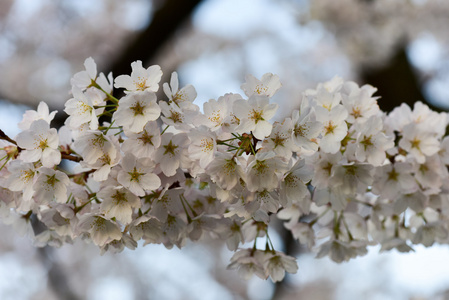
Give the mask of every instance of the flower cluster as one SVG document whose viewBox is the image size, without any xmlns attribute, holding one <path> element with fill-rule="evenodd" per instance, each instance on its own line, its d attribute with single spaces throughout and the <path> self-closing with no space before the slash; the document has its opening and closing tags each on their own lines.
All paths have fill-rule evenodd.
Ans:
<svg viewBox="0 0 449 300">
<path fill-rule="evenodd" d="M 194 102 L 197 93 L 192 85 L 179 88 L 177 74 L 173 72 L 170 83 L 163 83 L 164 100 L 157 96 L 162 73 L 159 66 L 143 67 L 140 61 L 132 62 L 132 74 L 115 77 L 97 73 L 95 62 L 90 58 L 85 61 L 86 70 L 75 74 L 72 80 L 72 97 L 64 107 L 68 116 L 64 126 L 57 130 L 49 126 L 56 112 L 50 112 L 46 104 L 41 102 L 37 111 L 26 111 L 20 126 L 22 130 L 13 140 L 0 131 L 0 214 L 5 222 L 23 230 L 34 229 L 36 245 L 59 245 L 81 238 L 98 246 L 103 251 L 120 252 L 125 248 L 136 249 L 138 242 L 163 244 L 168 248 L 207 238 L 222 239 L 235 254 L 229 266 L 248 279 L 252 274 L 275 281 L 283 280 L 286 271 L 294 274 L 298 268 L 294 258 L 276 250 L 269 236 L 269 226 L 280 220 L 295 239 L 317 253 L 317 257 L 328 256 L 338 263 L 367 253 L 367 246 L 380 244 L 383 250 L 411 251 L 413 244 L 431 245 L 435 242 L 444 243 L 449 240 L 449 192 L 448 188 L 449 138 L 444 136 L 448 120 L 447 114 L 434 112 L 418 101 L 413 109 L 404 104 L 387 115 L 379 109 L 374 87 L 344 81 L 337 77 L 303 93 L 291 114 L 278 122 L 271 121 L 279 106 L 269 101 L 282 85 L 277 75 L 265 74 L 260 80 L 250 75 L 242 86 L 244 96 L 230 93 L 204 103 L 202 110 Z M 114 89 L 123 89 L 124 96 L 119 99 L 113 96 Z M 265 249 L 258 248 L 260 238 L 265 242 Z"/>
</svg>

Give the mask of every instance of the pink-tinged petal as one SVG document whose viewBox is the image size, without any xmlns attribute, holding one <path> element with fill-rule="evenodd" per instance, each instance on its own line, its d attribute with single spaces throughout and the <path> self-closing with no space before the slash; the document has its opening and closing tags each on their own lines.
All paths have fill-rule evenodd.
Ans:
<svg viewBox="0 0 449 300">
<path fill-rule="evenodd" d="M 50 128 L 48 123 L 44 120 L 40 119 L 33 122 L 30 127 L 31 130 L 37 134 L 35 135 L 43 136 L 47 136 Z"/>
<path fill-rule="evenodd" d="M 173 159 L 164 157 L 161 162 L 160 165 L 160 167 L 163 173 L 168 177 L 173 176 L 176 174 L 176 170 L 177 170 L 179 166 L 179 162 L 177 159 Z"/>
<path fill-rule="evenodd" d="M 256 125 L 254 121 L 246 119 L 242 119 L 240 123 L 235 129 L 236 132 L 239 133 L 248 133 L 256 128 Z"/>
<path fill-rule="evenodd" d="M 178 91 L 179 87 L 179 84 L 177 72 L 173 72 L 171 75 L 170 86 L 171 86 L 171 90 L 174 96 Z"/>
<path fill-rule="evenodd" d="M 35 136 L 29 131 L 23 131 L 17 135 L 15 139 L 19 147 L 23 148 L 24 149 L 31 149 L 35 147 Z"/>
<path fill-rule="evenodd" d="M 263 116 L 265 120 L 268 120 L 272 118 L 275 114 L 278 109 L 278 104 L 274 103 L 272 103 L 265 107 L 263 111 Z"/>
<path fill-rule="evenodd" d="M 146 69 L 143 66 L 142 61 L 138 60 L 131 63 L 132 72 L 131 73 L 131 77 L 134 78 L 140 77 L 145 78 L 147 75 Z"/>
<path fill-rule="evenodd" d="M 147 71 L 148 77 L 147 82 L 147 86 L 149 86 L 151 91 L 156 92 L 158 91 L 159 87 L 158 83 L 160 82 L 162 75 L 162 71 L 160 67 L 161 66 L 155 65 L 151 66 L 150 66 Z M 174 93 L 174 88 L 172 85 L 172 90 Z"/>
<path fill-rule="evenodd" d="M 131 153 L 127 153 L 123 158 L 121 164 L 123 168 L 126 172 L 131 172 L 134 168 L 136 165 L 136 157 Z"/>
<path fill-rule="evenodd" d="M 172 94 L 171 90 L 168 84 L 169 83 L 164 83 L 163 86 L 163 90 L 166 96 L 170 99 L 171 99 L 173 95 Z"/>
<path fill-rule="evenodd" d="M 155 190 L 160 187 L 161 183 L 161 182 L 160 178 L 156 175 L 151 173 L 150 173 L 143 175 L 140 179 L 140 184 L 146 191 L 150 191 Z"/>
<path fill-rule="evenodd" d="M 47 116 L 49 114 L 49 110 L 48 106 L 45 102 L 41 101 L 38 106 L 37 111 L 40 116 Z"/>
<path fill-rule="evenodd" d="M 47 145 L 51 148 L 55 149 L 58 147 L 59 143 L 59 136 L 56 129 L 54 128 L 51 128 L 47 137 Z"/>
<path fill-rule="evenodd" d="M 348 113 L 346 109 L 343 105 L 336 105 L 330 112 L 330 119 L 335 123 L 340 123 L 346 120 Z"/>
<path fill-rule="evenodd" d="M 53 149 L 47 148 L 43 150 L 42 154 L 41 161 L 44 167 L 51 168 L 57 165 L 61 162 L 61 153 L 58 151 Z"/>
<path fill-rule="evenodd" d="M 261 80 L 265 86 L 266 85 L 268 89 L 267 90 L 267 95 L 270 97 L 272 97 L 276 91 L 280 89 L 282 85 L 278 76 L 271 73 L 267 73 L 262 76 Z"/>
<path fill-rule="evenodd" d="M 133 81 L 131 77 L 127 75 L 121 75 L 117 77 L 116 76 L 114 83 L 114 87 L 117 88 L 124 88 L 128 90 L 132 90 L 133 88 Z"/>
<path fill-rule="evenodd" d="M 145 116 L 135 116 L 132 121 L 133 121 L 129 128 L 130 131 L 136 133 L 143 131 L 143 129 L 148 120 L 147 119 Z"/>
<path fill-rule="evenodd" d="M 340 148 L 341 144 L 340 141 L 335 140 L 335 138 L 331 135 L 327 135 L 323 137 L 320 142 L 320 149 L 324 152 L 333 154 L 338 152 Z"/>
<path fill-rule="evenodd" d="M 97 74 L 97 67 L 92 57 L 90 57 L 85 60 L 84 65 L 86 69 L 86 71 L 88 75 L 91 79 L 95 79 Z"/>
<path fill-rule="evenodd" d="M 140 185 L 138 182 L 134 181 L 130 181 L 128 186 L 127 187 L 133 194 L 139 196 L 143 196 L 145 195 L 145 191 L 144 190 Z"/>
<path fill-rule="evenodd" d="M 93 174 L 93 179 L 96 181 L 103 181 L 107 179 L 111 169 L 111 166 L 109 165 L 103 165 L 102 167 L 96 170 Z"/>
<path fill-rule="evenodd" d="M 259 121 L 256 125 L 256 126 L 253 132 L 254 135 L 257 139 L 262 140 L 267 136 L 269 136 L 271 132 L 272 128 L 272 124 L 266 121 Z"/>
<path fill-rule="evenodd" d="M 144 114 L 148 122 L 149 121 L 153 121 L 158 119 L 160 115 L 161 111 L 161 109 L 157 103 L 153 101 L 149 102 L 151 103 L 148 103 L 145 109 Z"/>
<path fill-rule="evenodd" d="M 192 85 L 187 85 L 181 89 L 178 93 L 178 97 L 183 100 L 192 102 L 197 96 L 197 93 L 195 89 Z"/>
<path fill-rule="evenodd" d="M 40 149 L 36 149 L 32 150 L 28 150 L 21 152 L 20 157 L 23 161 L 28 162 L 35 162 L 39 160 L 41 158 L 42 154 L 42 150 Z"/>
<path fill-rule="evenodd" d="M 232 110 L 235 116 L 240 119 L 247 118 L 249 117 L 249 114 L 251 109 L 249 105 L 247 100 L 237 100 L 233 103 L 233 107 Z"/>
</svg>

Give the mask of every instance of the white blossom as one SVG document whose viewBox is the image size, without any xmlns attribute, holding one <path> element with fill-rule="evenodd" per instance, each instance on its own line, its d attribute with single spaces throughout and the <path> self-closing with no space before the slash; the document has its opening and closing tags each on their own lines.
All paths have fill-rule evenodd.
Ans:
<svg viewBox="0 0 449 300">
<path fill-rule="evenodd" d="M 55 170 L 43 167 L 38 169 L 39 174 L 33 186 L 34 192 L 35 190 L 34 197 L 35 201 L 41 204 L 46 204 L 53 200 L 59 203 L 65 203 L 67 200 L 67 188 L 69 184 L 69 178 L 65 173 Z"/>
<path fill-rule="evenodd" d="M 178 74 L 174 71 L 171 76 L 170 84 L 169 86 L 167 82 L 163 84 L 163 89 L 169 100 L 169 103 L 173 102 L 178 106 L 186 110 L 198 110 L 198 108 L 193 102 L 197 95 L 195 88 L 190 84 L 184 87 L 179 90 Z"/>
<path fill-rule="evenodd" d="M 247 100 L 235 100 L 233 107 L 233 114 L 241 121 L 235 130 L 239 133 L 247 133 L 252 131 L 254 136 L 258 139 L 261 140 L 270 134 L 272 129 L 272 124 L 267 121 L 272 118 L 278 108 L 278 105 L 274 103 L 270 104 L 267 96 L 253 95 Z"/>
<path fill-rule="evenodd" d="M 271 73 L 267 73 L 262 76 L 261 81 L 251 75 L 247 75 L 245 78 L 246 82 L 242 84 L 241 88 L 249 98 L 250 97 L 255 94 L 260 95 L 265 95 L 271 98 L 281 87 L 280 78 L 276 75 Z"/>
<path fill-rule="evenodd" d="M 57 150 L 59 142 L 59 137 L 55 128 L 50 129 L 49 124 L 44 120 L 36 120 L 31 125 L 29 129 L 20 133 L 16 136 L 16 140 L 19 147 L 25 149 L 20 156 L 23 161 L 28 162 L 36 162 L 40 160 L 44 166 L 50 168 L 60 163 L 61 159 L 61 153 Z"/>
<path fill-rule="evenodd" d="M 143 92 L 129 94 L 120 100 L 117 110 L 114 114 L 114 119 L 116 124 L 125 128 L 123 129 L 136 133 L 138 133 L 142 131 L 147 122 L 156 120 L 159 117 L 161 110 L 159 106 L 156 102 L 156 95 L 152 92 L 145 91 Z"/>
<path fill-rule="evenodd" d="M 181 166 L 185 166 L 188 162 L 187 151 L 187 145 L 189 141 L 187 135 L 184 133 L 174 135 L 171 133 L 164 133 L 162 136 L 161 144 L 159 148 L 154 155 L 155 161 L 159 162 L 159 165 L 163 173 L 167 176 L 172 176 L 176 174 L 176 170 Z"/>
<path fill-rule="evenodd" d="M 108 186 L 97 193 L 98 198 L 103 199 L 100 209 L 106 217 L 110 219 L 114 218 L 123 224 L 127 224 L 131 223 L 133 210 L 135 208 L 140 208 L 141 204 L 139 198 L 127 189 L 123 187 L 118 187 Z"/>
<path fill-rule="evenodd" d="M 28 110 L 24 113 L 22 121 L 18 124 L 18 127 L 22 130 L 28 130 L 33 122 L 37 120 L 44 120 L 49 124 L 54 118 L 57 111 L 52 111 L 50 114 L 48 105 L 44 102 L 41 101 L 38 106 L 37 111 L 32 110 Z"/>
<path fill-rule="evenodd" d="M 118 174 L 117 181 L 133 193 L 138 196 L 144 196 L 147 191 L 151 191 L 155 190 L 161 186 L 161 182 L 158 176 L 152 173 L 155 165 L 150 158 L 137 158 L 131 153 L 127 153 L 123 158 L 121 163 L 122 169 Z"/>
<path fill-rule="evenodd" d="M 132 71 L 130 76 L 128 75 L 121 75 L 116 77 L 114 86 L 117 88 L 125 88 L 125 93 L 129 93 L 138 92 L 144 91 L 157 92 L 159 88 L 159 82 L 162 76 L 162 72 L 160 66 L 156 65 L 151 66 L 146 69 L 142 66 L 142 63 L 139 59 L 131 64 Z"/>
</svg>

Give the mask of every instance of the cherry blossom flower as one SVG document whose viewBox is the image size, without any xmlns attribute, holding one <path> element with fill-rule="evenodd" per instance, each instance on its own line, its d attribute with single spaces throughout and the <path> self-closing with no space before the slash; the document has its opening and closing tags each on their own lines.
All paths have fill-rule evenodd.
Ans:
<svg viewBox="0 0 449 300">
<path fill-rule="evenodd" d="M 97 246 L 102 247 L 106 244 L 112 241 L 121 239 L 122 235 L 121 231 L 118 225 L 114 222 L 100 215 L 93 213 L 89 213 L 81 216 L 78 224 L 75 231 L 78 235 L 84 232 L 89 233 L 92 240 Z"/>
<path fill-rule="evenodd" d="M 147 215 L 143 215 L 133 221 L 130 225 L 130 233 L 134 240 L 138 240 L 143 239 L 147 243 L 161 243 L 163 234 L 162 229 L 162 223 L 155 218 Z"/>
<path fill-rule="evenodd" d="M 166 125 L 173 126 L 178 130 L 184 131 L 188 131 L 193 127 L 192 123 L 196 115 L 196 111 L 185 111 L 180 107 L 173 103 L 169 104 L 165 102 L 158 102 L 162 112 L 161 118 Z"/>
<path fill-rule="evenodd" d="M 324 126 L 322 133 L 322 137 L 319 145 L 322 151 L 328 153 L 335 153 L 339 151 L 341 146 L 341 141 L 346 137 L 348 129 L 347 125 L 345 121 L 348 115 L 347 111 L 342 105 L 338 105 L 331 110 L 330 111 L 324 108 L 320 107 L 316 107 L 316 115 L 317 121 L 321 122 Z"/>
<path fill-rule="evenodd" d="M 292 124 L 293 122 L 292 139 L 296 146 L 303 148 L 306 150 L 317 151 L 318 149 L 318 137 L 323 129 L 323 124 L 315 120 L 314 110 L 310 106 L 305 108 L 300 111 L 294 110 L 292 114 Z"/>
<path fill-rule="evenodd" d="M 218 184 L 222 189 L 229 190 L 233 188 L 241 177 L 244 172 L 242 166 L 238 164 L 234 157 L 232 153 L 228 153 L 218 152 L 215 157 L 213 161 L 207 166 L 206 171 L 210 175 L 212 180 Z"/>
<path fill-rule="evenodd" d="M 189 156 L 195 160 L 199 160 L 200 168 L 206 168 L 209 163 L 214 159 L 214 155 L 217 150 L 216 137 L 213 133 L 208 130 L 206 126 L 201 126 L 197 129 L 193 130 L 189 132 L 191 142 L 188 148 Z"/>
<path fill-rule="evenodd" d="M 159 106 L 156 102 L 156 95 L 152 92 L 145 91 L 137 93 L 130 94 L 120 100 L 117 110 L 114 114 L 114 119 L 117 125 L 125 127 L 123 129 L 136 133 L 141 132 L 148 121 L 154 121 L 159 117 L 161 110 Z"/>
<path fill-rule="evenodd" d="M 282 281 L 285 276 L 285 272 L 292 273 L 290 274 L 294 274 L 298 271 L 298 266 L 294 257 L 288 256 L 281 252 L 277 251 L 275 253 L 270 255 L 266 260 L 264 264 L 268 274 L 274 283 L 275 282 Z"/>
<path fill-rule="evenodd" d="M 9 190 L 14 191 L 23 191 L 23 199 L 26 201 L 30 201 L 34 193 L 33 185 L 36 178 L 36 171 L 33 163 L 26 163 L 20 160 L 14 160 L 8 165 L 8 169 L 11 173 L 8 179 L 7 184 Z"/>
<path fill-rule="evenodd" d="M 335 239 L 333 239 L 323 244 L 319 247 L 319 251 L 316 257 L 319 258 L 328 255 L 333 261 L 338 262 L 348 261 L 350 259 L 359 256 L 363 256 L 367 254 L 367 247 L 366 249 L 367 243 L 364 241 L 354 241 L 346 242 Z"/>
<path fill-rule="evenodd" d="M 304 160 L 298 160 L 292 168 L 288 172 L 282 181 L 280 187 L 280 196 L 281 202 L 284 207 L 288 207 L 292 202 L 302 202 L 305 200 L 308 190 L 306 184 L 312 179 L 313 173 L 313 167 L 310 165 L 306 165 Z M 301 208 L 306 208 L 307 204 Z M 308 212 L 307 209 L 305 209 L 305 212 Z"/>
<path fill-rule="evenodd" d="M 64 111 L 70 116 L 66 120 L 66 124 L 71 127 L 76 129 L 85 123 L 89 123 L 89 127 L 92 131 L 98 129 L 98 122 L 97 111 L 99 114 L 104 110 L 99 108 L 98 112 L 94 107 L 94 103 L 88 93 L 84 93 L 79 89 L 75 86 L 71 89 L 74 97 L 66 102 Z"/>
<path fill-rule="evenodd" d="M 120 222 L 125 225 L 131 223 L 133 210 L 136 208 L 140 208 L 141 204 L 140 199 L 130 191 L 123 187 L 118 187 L 108 186 L 97 193 L 98 198 L 103 199 L 100 209 L 106 217 L 110 219 L 114 218 Z"/>
<path fill-rule="evenodd" d="M 377 89 L 369 85 L 365 85 L 360 87 L 354 82 L 345 82 L 342 89 L 342 103 L 348 112 L 348 116 L 347 121 L 350 123 L 363 123 L 371 117 L 377 115 L 380 111 L 379 107 L 377 103 L 377 97 L 371 97 L 377 90 Z"/>
<path fill-rule="evenodd" d="M 356 146 L 355 155 L 358 160 L 362 162 L 366 161 L 374 166 L 378 166 L 382 165 L 385 161 L 386 157 L 386 151 L 393 148 L 394 144 L 393 139 L 388 137 L 381 131 L 383 126 L 382 121 L 379 117 L 372 116 L 362 125 L 360 129 L 358 127 L 356 130 L 359 134 L 355 143 Z"/>
<path fill-rule="evenodd" d="M 161 194 L 158 199 L 155 199 L 153 203 L 150 211 L 150 215 L 156 217 L 160 222 L 165 222 L 170 215 L 174 216 L 175 215 L 180 213 L 184 211 L 183 208 L 183 203 L 181 198 L 184 191 L 183 189 L 171 189 Z"/>
<path fill-rule="evenodd" d="M 204 103 L 202 113 L 193 102 L 197 92 L 190 84 L 180 90 L 177 75 L 173 73 L 170 82 L 162 86 L 169 100 L 157 102 L 156 93 L 162 72 L 157 65 L 144 70 L 140 61 L 133 62 L 131 76 L 123 75 L 116 78 L 114 87 L 126 89 L 124 97 L 112 97 L 112 75 L 98 74 L 92 58 L 85 60 L 85 69 L 72 78 L 72 98 L 66 102 L 65 110 L 70 116 L 58 133 L 48 125 L 54 116 L 43 102 L 36 111 L 27 111 L 20 125 L 23 131 L 13 140 L 0 130 L 0 215 L 5 222 L 24 232 L 32 232 L 31 223 L 48 227 L 34 237 L 35 246 L 60 246 L 80 238 L 96 243 L 101 252 L 121 252 L 124 248 L 135 249 L 138 241 L 163 244 L 167 248 L 182 247 L 189 241 L 197 241 L 207 237 L 225 240 L 229 249 L 235 252 L 229 266 L 245 278 L 255 275 L 265 279 L 269 277 L 275 282 L 282 280 L 286 272 L 295 273 L 298 268 L 293 258 L 275 250 L 268 235 L 275 217 L 285 222 L 284 227 L 297 239 L 320 257 L 328 256 L 337 263 L 366 254 L 368 245 L 379 244 L 382 251 L 394 248 L 408 253 L 412 242 L 427 246 L 448 241 L 449 185 L 449 139 L 445 136 L 448 114 L 433 112 L 427 105 L 417 102 L 412 109 L 404 104 L 388 115 L 379 110 L 374 87 L 344 81 L 337 77 L 303 93 L 299 102 L 290 104 L 295 110 L 272 124 L 271 119 L 279 106 L 268 101 L 281 86 L 278 76 L 267 72 L 260 80 L 248 75 L 242 88 L 249 99 L 245 100 L 239 94 L 227 94 Z M 99 117 L 107 106 L 112 122 L 103 122 Z M 60 166 L 61 158 L 72 161 L 70 167 Z M 248 242 L 255 243 L 251 249 L 238 248 Z M 257 248 L 264 240 L 266 244 L 264 251 Z"/>
<path fill-rule="evenodd" d="M 241 249 L 236 252 L 232 257 L 228 266 L 228 269 L 238 269 L 238 273 L 240 277 L 247 280 L 251 278 L 253 274 L 254 274 L 263 279 L 269 277 L 265 274 L 265 270 L 263 265 L 265 258 L 263 252 L 259 250 L 247 249 Z"/>
<path fill-rule="evenodd" d="M 108 136 L 103 135 L 103 133 L 99 131 L 91 131 L 81 135 L 75 140 L 74 145 L 75 150 L 83 157 L 83 161 L 88 164 L 94 164 L 99 158 L 103 156 L 105 151 L 107 151 L 114 146 L 111 140 Z"/>
<path fill-rule="evenodd" d="M 260 95 L 265 95 L 271 98 L 281 87 L 280 80 L 278 76 L 271 73 L 267 73 L 262 76 L 261 80 L 259 80 L 252 75 L 248 75 L 245 77 L 246 81 L 241 87 L 241 88 L 249 98 L 250 97 L 255 94 Z"/>
<path fill-rule="evenodd" d="M 171 76 L 170 87 L 167 82 L 163 84 L 163 89 L 169 100 L 169 104 L 172 102 L 178 106 L 186 110 L 198 110 L 198 106 L 193 103 L 197 95 L 195 88 L 191 85 L 188 85 L 179 90 L 178 74 L 174 71 Z"/>
<path fill-rule="evenodd" d="M 121 75 L 116 77 L 114 86 L 117 88 L 125 88 L 125 93 L 129 93 L 138 92 L 144 91 L 157 92 L 159 88 L 159 82 L 162 76 L 162 72 L 160 66 L 156 65 L 151 66 L 146 69 L 142 67 L 142 63 L 139 59 L 131 64 L 132 71 L 130 76 L 128 75 Z"/>
<path fill-rule="evenodd" d="M 59 203 L 65 203 L 67 200 L 67 188 L 70 182 L 68 176 L 64 173 L 60 171 L 55 170 L 48 168 L 43 167 L 38 169 L 39 174 L 33 186 L 34 192 L 35 190 L 34 197 L 35 201 L 40 204 L 46 204 L 53 200 Z"/>
<path fill-rule="evenodd" d="M 79 72 L 73 75 L 71 82 L 72 86 L 74 86 L 81 90 L 84 90 L 91 86 L 92 82 L 95 82 L 97 78 L 97 67 L 92 57 L 88 57 L 84 62 L 85 70 Z"/>
<path fill-rule="evenodd" d="M 272 118 L 278 108 L 278 105 L 274 103 L 270 104 L 267 96 L 253 95 L 247 100 L 235 100 L 233 107 L 233 112 L 240 121 L 240 123 L 235 130 L 240 133 L 243 133 L 252 131 L 254 136 L 258 139 L 262 140 L 271 133 L 272 128 L 272 124 L 267 121 Z"/>
<path fill-rule="evenodd" d="M 167 176 L 172 176 L 176 174 L 176 170 L 181 166 L 186 165 L 188 161 L 187 150 L 187 145 L 189 141 L 187 135 L 184 133 L 173 135 L 173 133 L 166 133 L 161 136 L 161 145 L 154 155 L 155 161 L 159 162 L 159 165 L 163 173 Z"/>
<path fill-rule="evenodd" d="M 33 122 L 37 120 L 44 120 L 49 124 L 54 118 L 57 111 L 52 111 L 50 114 L 48 105 L 46 103 L 41 101 L 38 106 L 37 111 L 32 110 L 28 110 L 24 113 L 22 121 L 18 123 L 18 127 L 22 130 L 28 130 Z"/>
<path fill-rule="evenodd" d="M 270 191 L 278 187 L 279 183 L 279 174 L 283 175 L 286 170 L 286 165 L 280 158 L 276 157 L 274 152 L 267 152 L 265 153 L 257 153 L 248 164 L 247 169 L 246 184 L 247 182 L 247 189 L 252 192 L 266 190 Z"/>
<path fill-rule="evenodd" d="M 155 190 L 161 186 L 161 182 L 158 176 L 152 173 L 155 165 L 150 158 L 141 158 L 137 159 L 132 153 L 127 153 L 123 158 L 121 162 L 122 170 L 118 172 L 117 181 L 122 185 L 127 188 L 133 193 L 138 196 L 144 196 L 147 191 L 151 191 Z"/>
<path fill-rule="evenodd" d="M 36 120 L 31 125 L 29 129 L 20 133 L 16 136 L 17 145 L 25 150 L 21 152 L 20 157 L 24 162 L 36 162 L 40 160 L 45 167 L 51 168 L 55 165 L 59 164 L 61 160 L 61 153 L 57 150 L 59 139 L 56 129 L 52 128 L 50 130 L 49 124 L 44 120 Z"/>
<path fill-rule="evenodd" d="M 293 142 L 292 137 L 293 125 L 291 119 L 287 118 L 282 123 L 276 122 L 273 124 L 273 128 L 270 136 L 264 139 L 262 147 L 263 151 L 274 151 L 278 155 L 287 159 L 289 159 L 292 155 L 293 151 L 297 148 Z"/>
<path fill-rule="evenodd" d="M 412 123 L 403 127 L 403 134 L 402 138 L 399 142 L 399 146 L 408 152 L 409 156 L 415 158 L 418 163 L 424 163 L 426 159 L 426 156 L 431 156 L 437 153 L 440 149 L 440 143 L 436 137 L 428 132 L 420 129 L 413 123 Z"/>
<path fill-rule="evenodd" d="M 414 167 L 411 164 L 403 162 L 396 162 L 398 163 L 385 165 L 377 169 L 376 172 L 375 179 L 373 183 L 373 192 L 382 197 L 391 199 L 395 199 L 402 193 L 412 193 L 419 189 L 415 179 L 411 173 Z"/>
<path fill-rule="evenodd" d="M 155 121 L 151 121 L 146 124 L 141 132 L 137 133 L 130 132 L 126 132 L 127 139 L 123 142 L 121 146 L 121 150 L 125 152 L 131 152 L 138 157 L 150 157 L 160 145 L 161 141 L 160 130 L 156 122 Z"/>
<path fill-rule="evenodd" d="M 238 94 L 229 93 L 222 96 L 217 99 L 219 100 L 211 99 L 203 104 L 203 108 L 204 114 L 200 114 L 197 118 L 194 119 L 194 124 L 198 126 L 203 125 L 209 128 L 213 131 L 217 131 L 221 129 L 223 131 L 228 132 L 233 129 L 231 129 L 231 124 L 233 124 L 234 118 L 232 114 L 232 108 L 234 101 L 243 98 Z"/>
</svg>

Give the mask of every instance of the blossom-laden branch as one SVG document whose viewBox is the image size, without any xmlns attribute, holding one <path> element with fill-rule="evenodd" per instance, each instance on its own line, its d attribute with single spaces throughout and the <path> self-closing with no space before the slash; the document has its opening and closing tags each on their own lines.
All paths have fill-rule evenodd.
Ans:
<svg viewBox="0 0 449 300">
<path fill-rule="evenodd" d="M 167 99 L 156 98 L 162 73 L 159 66 L 144 67 L 140 61 L 132 62 L 132 74 L 117 76 L 98 74 L 95 62 L 89 57 L 85 62 L 85 70 L 74 75 L 71 81 L 73 97 L 66 102 L 65 111 L 69 116 L 59 131 L 49 126 L 55 114 L 42 101 L 36 111 L 27 111 L 19 125 L 21 131 L 13 140 L 0 130 L 0 188 L 2 214 L 26 215 L 31 210 L 47 228 L 34 237 L 40 246 L 57 240 L 61 243 L 88 237 L 104 252 L 121 252 L 125 247 L 135 249 L 138 241 L 182 247 L 187 240 L 198 241 L 208 236 L 224 240 L 230 251 L 236 251 L 229 266 L 245 278 L 255 275 L 275 281 L 283 280 L 286 272 L 295 273 L 298 267 L 294 258 L 277 251 L 267 231 L 274 218 L 282 220 L 295 239 L 317 253 L 317 257 L 328 256 L 338 263 L 367 253 L 367 245 L 380 244 L 382 251 L 395 248 L 403 252 L 412 250 L 413 244 L 448 243 L 449 221 L 446 204 L 449 193 L 444 185 L 449 179 L 449 138 L 444 135 L 449 121 L 446 113 L 435 113 L 419 101 L 411 108 L 404 104 L 387 115 L 379 109 L 373 87 L 335 78 L 303 93 L 293 105 L 290 115 L 278 116 L 278 122 L 271 122 L 279 106 L 270 102 L 281 86 L 278 76 L 267 73 L 260 80 L 248 74 L 242 88 L 245 96 L 229 93 L 204 103 L 202 112 L 194 102 L 197 95 L 193 85 L 179 87 L 177 74 L 173 73 L 170 82 L 162 84 Z M 114 88 L 124 88 L 125 96 L 119 99 L 112 96 Z M 73 169 L 63 171 L 62 159 L 75 162 Z M 256 239 L 265 239 L 266 249 L 258 249 Z M 111 123 L 99 121 L 102 115 L 111 116 Z M 240 249 L 246 242 L 254 242 L 251 249 Z"/>
</svg>

